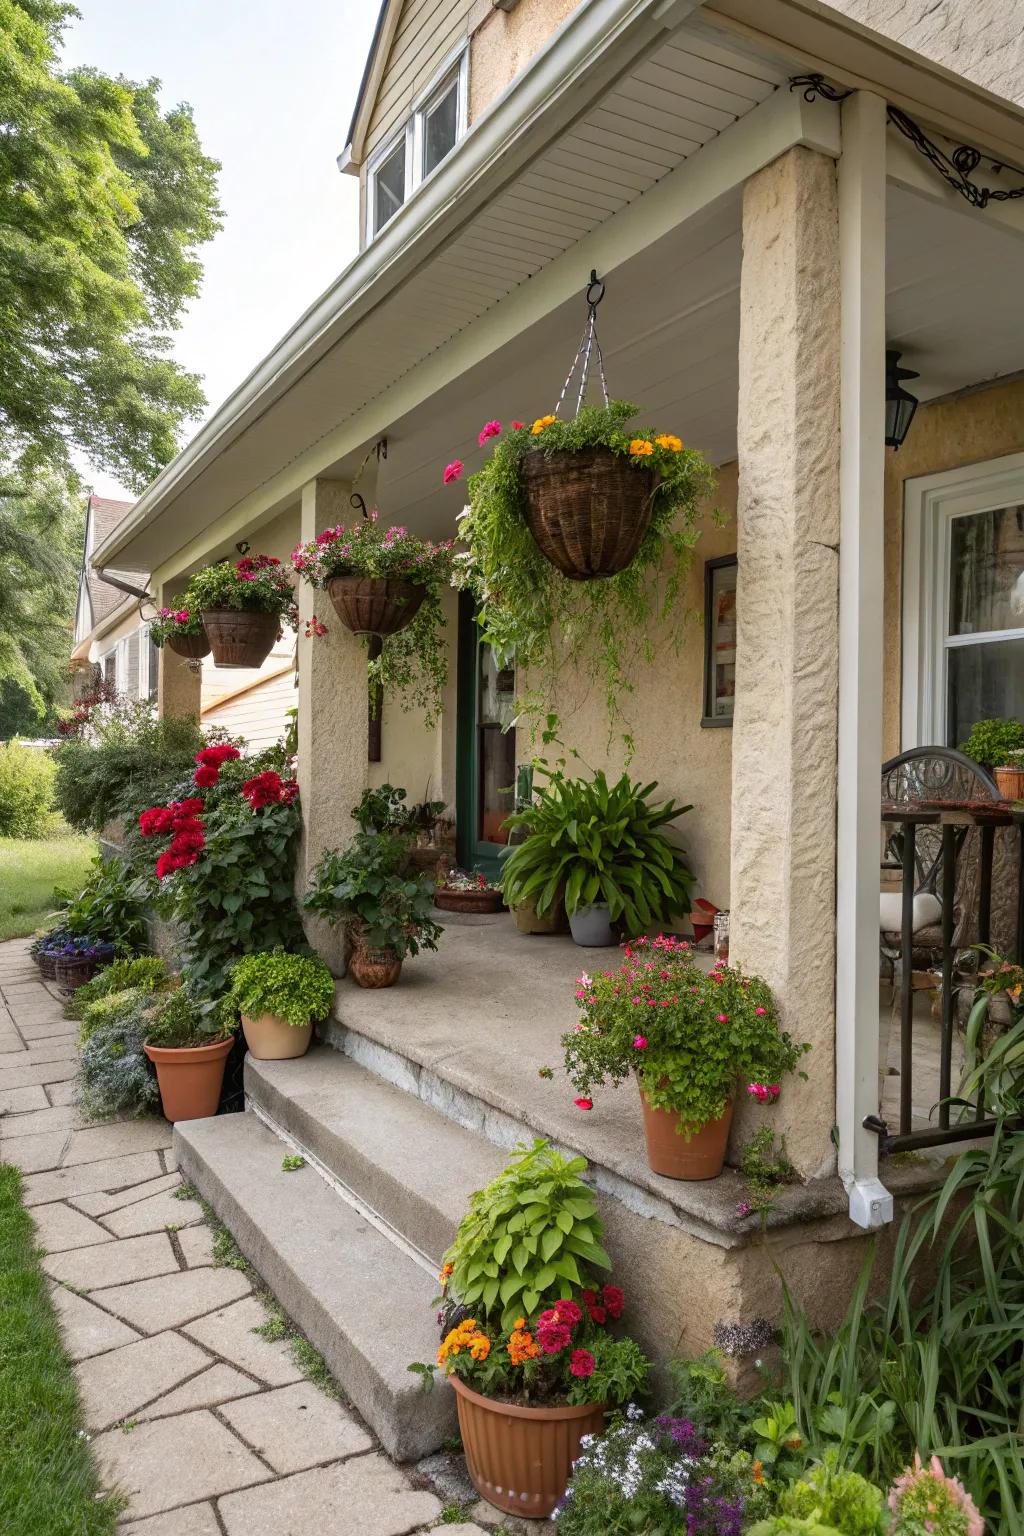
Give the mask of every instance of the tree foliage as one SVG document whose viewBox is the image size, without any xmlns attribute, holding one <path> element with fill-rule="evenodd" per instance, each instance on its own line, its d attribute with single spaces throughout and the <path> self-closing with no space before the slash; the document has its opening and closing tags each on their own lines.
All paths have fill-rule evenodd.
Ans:
<svg viewBox="0 0 1024 1536">
<path fill-rule="evenodd" d="M 169 357 L 170 333 L 179 323 L 183 308 L 199 291 L 202 270 L 196 252 L 219 228 L 215 162 L 203 154 L 189 106 L 160 109 L 158 79 L 138 83 L 91 69 L 60 70 L 58 56 L 66 23 L 78 13 L 64 0 L 0 0 L 0 285 L 0 462 L 66 464 L 73 447 L 132 487 L 141 488 L 174 454 L 181 421 L 198 413 L 204 402 L 199 380 Z"/>
</svg>

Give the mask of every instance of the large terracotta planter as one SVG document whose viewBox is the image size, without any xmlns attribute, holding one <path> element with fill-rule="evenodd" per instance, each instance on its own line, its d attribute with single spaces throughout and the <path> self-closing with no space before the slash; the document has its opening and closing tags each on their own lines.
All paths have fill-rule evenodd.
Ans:
<svg viewBox="0 0 1024 1536">
<path fill-rule="evenodd" d="M 426 590 L 425 586 L 394 578 L 366 578 L 350 576 L 332 577 L 327 583 L 328 594 L 338 616 L 353 633 L 386 636 L 404 629 L 413 619 L 421 606 Z"/>
<path fill-rule="evenodd" d="M 265 1012 L 256 1017 L 241 1014 L 241 1023 L 249 1053 L 257 1060 L 276 1060 L 293 1059 L 303 1056 L 309 1048 L 312 1036 L 312 1022 L 296 1028 L 272 1013 Z"/>
<path fill-rule="evenodd" d="M 448 1378 L 457 1395 L 459 1423 L 470 1478 L 480 1495 L 499 1510 L 529 1518 L 547 1519 L 564 1494 L 583 1436 L 600 1434 L 604 1427 L 604 1405 L 540 1408 L 519 1407 L 483 1397 L 454 1376 Z"/>
<path fill-rule="evenodd" d="M 439 909 L 459 913 L 491 914 L 499 911 L 502 906 L 502 896 L 500 891 L 481 889 L 455 890 L 439 885 L 434 893 L 434 903 Z"/>
<path fill-rule="evenodd" d="M 632 564 L 649 525 L 652 495 L 657 481 L 653 470 L 636 466 L 628 458 L 602 446 L 575 452 L 529 452 L 521 462 L 521 481 L 528 527 L 542 553 L 567 579 L 584 581 L 616 574 Z"/>
<path fill-rule="evenodd" d="M 172 1122 L 215 1116 L 219 1104 L 227 1057 L 235 1041 L 231 1037 L 207 1046 L 178 1048 L 160 1047 L 144 1044 L 146 1056 L 155 1064 L 164 1117 Z"/>
<path fill-rule="evenodd" d="M 1002 798 L 1007 801 L 1024 800 L 1024 770 L 1005 766 L 995 768 L 993 772 L 997 787 Z"/>
<path fill-rule="evenodd" d="M 212 609 L 202 611 L 202 618 L 209 639 L 215 665 L 222 668 L 259 668 L 270 654 L 281 627 L 281 620 L 277 614 L 244 610 Z"/>
<path fill-rule="evenodd" d="M 399 980 L 403 961 L 389 948 L 376 948 L 367 946 L 364 940 L 354 936 L 352 952 L 348 962 L 348 973 L 361 987 L 372 989 L 392 986 Z"/>
<path fill-rule="evenodd" d="M 721 1175 L 733 1112 L 731 1100 L 720 1119 L 707 1124 L 687 1140 L 678 1130 L 678 1116 L 674 1111 L 652 1108 L 641 1088 L 644 1125 L 649 1165 L 653 1171 L 667 1177 L 680 1180 L 707 1180 Z"/>
<path fill-rule="evenodd" d="M 180 634 L 170 635 L 165 642 L 169 649 L 177 655 L 190 660 L 200 660 L 210 653 L 211 647 L 210 640 L 204 629 L 199 634 Z"/>
</svg>

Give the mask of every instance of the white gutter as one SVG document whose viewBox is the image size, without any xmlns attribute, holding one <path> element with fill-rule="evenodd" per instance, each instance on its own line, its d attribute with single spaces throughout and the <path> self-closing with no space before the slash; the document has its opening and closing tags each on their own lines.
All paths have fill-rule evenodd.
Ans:
<svg viewBox="0 0 1024 1536">
<path fill-rule="evenodd" d="M 545 143 L 579 115 L 586 102 L 616 77 L 666 29 L 677 27 L 702 0 L 590 0 L 577 8 L 523 72 L 472 126 L 465 139 L 420 188 L 368 248 L 350 264 L 146 489 L 131 512 L 93 554 L 94 565 L 112 564 L 137 531 L 155 517 L 238 435 L 335 343 L 519 171 Z M 585 76 L 586 94 L 579 88 Z"/>
</svg>

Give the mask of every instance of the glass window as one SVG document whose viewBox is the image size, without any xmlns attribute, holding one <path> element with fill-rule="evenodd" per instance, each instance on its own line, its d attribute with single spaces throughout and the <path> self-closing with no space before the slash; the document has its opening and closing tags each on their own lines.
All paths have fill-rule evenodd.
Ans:
<svg viewBox="0 0 1024 1536">
<path fill-rule="evenodd" d="M 479 652 L 477 719 L 479 736 L 479 770 L 480 774 L 477 837 L 484 842 L 506 844 L 509 835 L 502 824 L 514 811 L 516 768 L 515 731 L 510 729 L 514 716 L 515 694 L 515 670 L 498 668 L 490 646 L 481 643 Z"/>
<path fill-rule="evenodd" d="M 976 720 L 993 717 L 1024 717 L 1024 504 L 954 516 L 950 521 L 949 552 L 948 618 L 946 638 L 946 740 L 951 746 L 964 742 Z"/>
<path fill-rule="evenodd" d="M 947 745 L 959 746 L 967 739 L 974 724 L 980 719 L 999 718 L 1024 719 L 1024 638 L 982 644 L 954 647 L 949 650 L 947 670 Z"/>
<path fill-rule="evenodd" d="M 444 95 L 427 108 L 423 115 L 423 176 L 428 175 L 447 155 L 455 145 L 458 135 L 459 81 L 455 79 Z"/>
<path fill-rule="evenodd" d="M 374 233 L 380 231 L 405 202 L 406 165 L 406 144 L 404 136 L 401 141 L 376 171 L 374 177 Z"/>
</svg>

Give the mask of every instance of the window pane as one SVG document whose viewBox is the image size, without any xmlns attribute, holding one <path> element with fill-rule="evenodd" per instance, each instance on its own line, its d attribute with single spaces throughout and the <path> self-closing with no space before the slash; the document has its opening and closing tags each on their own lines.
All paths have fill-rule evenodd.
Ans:
<svg viewBox="0 0 1024 1536">
<path fill-rule="evenodd" d="M 480 783 L 478 836 L 481 841 L 503 844 L 508 842 L 509 831 L 502 829 L 502 823 L 513 813 L 516 771 L 515 758 L 515 732 L 511 730 L 504 734 L 498 726 L 486 726 L 479 730 L 480 756 Z"/>
<path fill-rule="evenodd" d="M 375 174 L 375 232 L 379 231 L 401 207 L 405 199 L 405 167 L 406 151 L 404 138 Z"/>
<path fill-rule="evenodd" d="M 977 720 L 998 717 L 1024 718 L 1024 639 L 947 648 L 948 703 L 947 710 L 947 745 L 959 747 L 967 738 Z"/>
<path fill-rule="evenodd" d="M 997 630 L 1024 628 L 1024 505 L 954 517 L 951 527 L 951 565 L 949 633 L 954 635 L 973 634 Z"/>
<path fill-rule="evenodd" d="M 479 650 L 478 720 L 481 725 L 496 724 L 507 730 L 514 718 L 515 692 L 515 674 L 512 668 L 499 669 L 496 664 L 494 654 L 489 645 L 481 643 Z"/>
<path fill-rule="evenodd" d="M 451 150 L 456 143 L 458 118 L 458 82 L 454 82 L 446 95 L 424 114 L 424 156 L 423 175 L 429 174 Z"/>
</svg>

